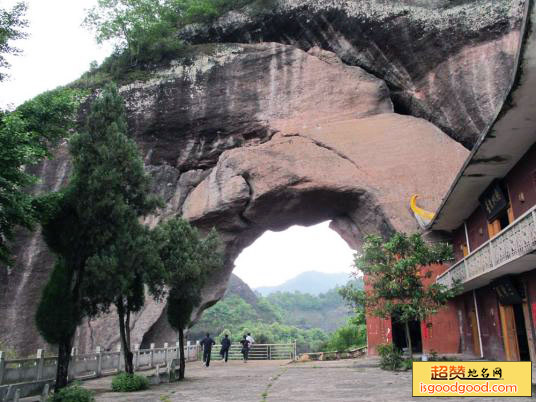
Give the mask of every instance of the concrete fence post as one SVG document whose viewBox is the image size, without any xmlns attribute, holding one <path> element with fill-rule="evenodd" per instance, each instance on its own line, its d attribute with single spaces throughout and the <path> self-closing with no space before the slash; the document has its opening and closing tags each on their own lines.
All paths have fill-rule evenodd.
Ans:
<svg viewBox="0 0 536 402">
<path fill-rule="evenodd" d="M 152 343 L 150 345 L 150 368 L 153 368 L 154 366 L 154 351 L 155 345 L 156 344 Z"/>
<path fill-rule="evenodd" d="M 18 387 L 15 391 L 14 398 L 13 397 L 13 402 L 19 402 L 20 396 L 21 391 L 20 390 Z"/>
<path fill-rule="evenodd" d="M 100 377 L 102 372 L 102 357 L 101 348 L 102 347 L 98 346 L 96 348 L 95 354 L 96 352 L 96 377 Z"/>
<path fill-rule="evenodd" d="M 180 342 L 177 341 L 176 344 L 176 358 L 179 359 L 180 359 L 181 355 L 180 346 Z"/>
<path fill-rule="evenodd" d="M 122 360 L 123 354 L 122 349 L 120 343 L 117 347 L 118 357 L 117 371 L 120 372 L 122 367 Z"/>
<path fill-rule="evenodd" d="M 71 350 L 71 354 L 69 366 L 68 371 L 68 379 L 69 381 L 75 378 L 76 374 L 76 361 L 77 349 L 78 348 L 74 347 Z"/>
<path fill-rule="evenodd" d="M 139 367 L 139 357 L 140 351 L 139 353 L 140 347 L 140 345 L 139 344 L 135 344 L 134 347 L 134 370 L 137 371 Z"/>
<path fill-rule="evenodd" d="M 4 384 L 3 383 L 4 378 L 5 374 L 5 352 L 1 351 L 0 352 L 0 385 Z"/>
<path fill-rule="evenodd" d="M 43 349 L 38 349 L 37 351 L 36 358 L 38 359 L 37 364 L 36 380 L 38 381 L 42 379 L 43 378 L 44 362 L 44 354 Z"/>
<path fill-rule="evenodd" d="M 164 364 L 167 365 L 168 361 L 168 351 L 169 345 L 166 341 L 164 344 Z"/>
<path fill-rule="evenodd" d="M 43 390 L 41 394 L 40 401 L 41 402 L 45 402 L 48 400 L 48 396 L 50 387 L 48 383 L 46 383 L 43 388 Z"/>
<path fill-rule="evenodd" d="M 155 379 L 156 385 L 160 384 L 160 364 L 158 364 L 156 365 L 155 374 Z"/>
</svg>

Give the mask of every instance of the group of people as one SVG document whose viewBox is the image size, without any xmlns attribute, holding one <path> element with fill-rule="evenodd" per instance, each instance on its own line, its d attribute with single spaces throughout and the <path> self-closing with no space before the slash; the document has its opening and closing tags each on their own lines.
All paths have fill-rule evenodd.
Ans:
<svg viewBox="0 0 536 402">
<path fill-rule="evenodd" d="M 209 333 L 207 333 L 205 338 L 200 342 L 203 348 L 203 362 L 207 368 L 209 367 L 211 358 L 212 347 L 217 343 L 211 338 Z M 243 358 L 244 363 L 246 363 L 249 357 L 249 352 L 251 348 L 254 343 L 254 339 L 251 335 L 251 333 L 247 333 L 247 335 L 244 335 L 240 342 L 242 346 L 241 351 Z M 232 344 L 228 334 L 225 334 L 221 341 L 221 345 L 220 354 L 223 360 L 227 363 L 230 349 Z"/>
</svg>

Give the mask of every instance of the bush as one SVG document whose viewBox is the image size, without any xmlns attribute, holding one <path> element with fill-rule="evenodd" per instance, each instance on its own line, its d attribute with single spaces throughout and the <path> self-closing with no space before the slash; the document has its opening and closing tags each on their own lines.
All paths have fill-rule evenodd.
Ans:
<svg viewBox="0 0 536 402">
<path fill-rule="evenodd" d="M 349 319 L 345 325 L 337 329 L 330 337 L 327 344 L 328 351 L 345 351 L 366 344 L 366 327 L 364 322 L 359 321 L 359 317 L 353 317 Z"/>
<path fill-rule="evenodd" d="M 48 402 L 94 402 L 95 400 L 93 392 L 83 388 L 80 385 L 76 384 L 62 389 L 59 392 L 48 398 Z"/>
<path fill-rule="evenodd" d="M 402 352 L 398 349 L 392 344 L 382 344 L 377 346 L 378 353 L 380 357 L 380 367 L 385 370 L 389 370 L 393 371 L 399 369 L 402 365 L 403 361 L 402 356 Z"/>
<path fill-rule="evenodd" d="M 401 369 L 405 371 L 410 370 L 412 369 L 413 361 L 415 360 L 409 359 L 404 359 L 401 364 Z"/>
<path fill-rule="evenodd" d="M 144 376 L 139 375 L 135 374 L 131 374 L 123 372 L 115 376 L 112 380 L 112 391 L 117 392 L 133 392 L 147 389 L 149 387 L 149 383 L 148 379 Z"/>
<path fill-rule="evenodd" d="M 428 357 L 428 361 L 456 361 L 456 358 L 452 357 L 443 356 L 439 356 L 437 352 L 433 350 L 432 349 L 429 353 Z"/>
</svg>

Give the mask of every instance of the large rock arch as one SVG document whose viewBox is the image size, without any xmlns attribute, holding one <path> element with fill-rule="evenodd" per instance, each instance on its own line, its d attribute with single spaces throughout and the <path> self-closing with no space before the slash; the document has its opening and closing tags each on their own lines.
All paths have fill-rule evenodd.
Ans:
<svg viewBox="0 0 536 402">
<path fill-rule="evenodd" d="M 372 232 L 388 233 L 392 229 L 410 231 L 418 229 L 408 209 L 409 197 L 420 192 L 425 207 L 435 209 L 469 151 L 426 120 L 394 113 L 386 83 L 359 68 L 345 65 L 334 54 L 314 48 L 308 53 L 294 47 L 272 43 L 252 45 L 226 44 L 196 47 L 190 57 L 155 69 L 146 80 L 125 84 L 120 90 L 126 101 L 131 135 L 136 139 L 145 158 L 147 169 L 154 178 L 154 190 L 165 199 L 166 207 L 146 220 L 149 226 L 179 213 L 204 230 L 215 226 L 222 236 L 226 259 L 225 269 L 214 274 L 204 293 L 203 309 L 222 296 L 238 253 L 266 230 L 281 230 L 293 224 L 311 224 L 332 218 L 334 228 L 355 248 L 364 234 Z M 43 346 L 33 323 L 33 316 L 40 291 L 51 266 L 51 257 L 36 233 L 20 238 L 16 245 L 18 263 L 2 281 L 0 326 L 4 342 L 25 354 Z M 175 336 L 166 325 L 162 305 L 149 300 L 144 310 L 133 319 L 133 342 L 172 341 Z M 108 348 L 117 343 L 116 319 L 112 315 L 81 325 L 76 342 L 82 352 L 99 345 Z M 65 183 L 70 159 L 62 146 L 54 162 L 41 166 L 44 182 L 39 190 L 49 190 Z"/>
</svg>

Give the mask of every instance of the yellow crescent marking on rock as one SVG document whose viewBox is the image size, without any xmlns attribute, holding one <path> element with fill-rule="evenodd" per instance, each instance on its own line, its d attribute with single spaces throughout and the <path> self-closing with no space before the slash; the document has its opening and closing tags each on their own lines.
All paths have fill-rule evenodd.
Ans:
<svg viewBox="0 0 536 402">
<path fill-rule="evenodd" d="M 425 220 L 430 221 L 434 218 L 435 214 L 431 212 L 425 210 L 417 206 L 416 201 L 418 197 L 418 195 L 414 195 L 411 197 L 410 204 L 411 210 L 418 216 L 424 219 Z"/>
</svg>

